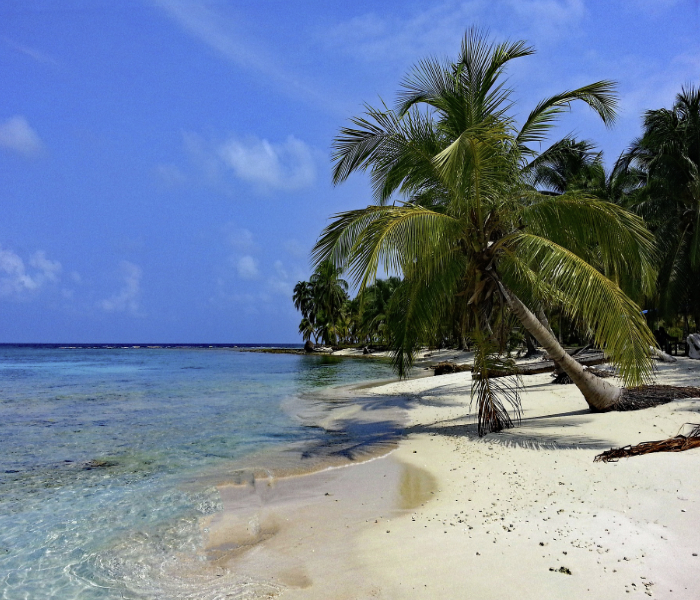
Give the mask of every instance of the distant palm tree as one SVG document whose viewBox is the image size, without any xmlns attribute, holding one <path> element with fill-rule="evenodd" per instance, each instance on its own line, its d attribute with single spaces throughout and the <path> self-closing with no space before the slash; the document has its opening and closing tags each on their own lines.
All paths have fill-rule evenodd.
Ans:
<svg viewBox="0 0 700 600">
<path fill-rule="evenodd" d="M 317 267 L 308 282 L 302 280 L 296 284 L 293 291 L 293 301 L 295 306 L 302 314 L 302 320 L 298 329 L 304 340 L 309 340 L 313 334 L 317 343 L 319 335 L 325 343 L 337 343 L 339 322 L 343 317 L 343 309 L 348 299 L 348 283 L 340 277 L 342 271 L 330 262 L 322 262 Z"/>
<path fill-rule="evenodd" d="M 544 298 L 555 299 L 571 319 L 587 323 L 595 339 L 618 368 L 626 385 L 647 381 L 653 372 L 648 347 L 655 343 L 638 308 L 615 283 L 588 262 L 594 257 L 610 273 L 634 274 L 641 285 L 653 280 L 653 240 L 640 219 L 616 205 L 577 191 L 554 197 L 534 191 L 522 174 L 535 154 L 529 145 L 543 141 L 553 122 L 576 99 L 588 104 L 608 124 L 615 118 L 613 84 L 605 80 L 540 101 L 519 130 L 510 114 L 510 92 L 500 80 L 507 62 L 534 53 L 524 42 L 492 44 L 473 28 L 466 34 L 456 63 L 424 59 L 404 81 L 396 110 L 367 107 L 366 115 L 352 120 L 354 128 L 343 128 L 335 141 L 335 184 L 359 170 L 370 170 L 376 205 L 337 214 L 314 247 L 315 263 L 330 261 L 350 274 L 363 288 L 373 281 L 379 268 L 403 275 L 404 280 L 394 296 L 391 313 L 392 345 L 399 374 L 405 375 L 422 340 L 430 338 L 444 315 L 459 301 L 470 308 L 477 347 L 473 392 L 478 400 L 480 432 L 496 430 L 512 424 L 503 402 L 518 408 L 518 397 L 489 381 L 489 370 L 499 367 L 492 357 L 491 322 L 497 306 L 503 302 L 569 375 L 593 410 L 609 410 L 621 396 L 621 389 L 589 373 L 566 352 L 526 305 L 538 306 Z"/>
<path fill-rule="evenodd" d="M 295 286 L 293 290 L 293 300 L 295 308 L 301 312 L 302 316 L 302 320 L 299 326 L 299 331 L 305 341 L 310 340 L 313 334 L 317 343 L 318 336 L 315 326 L 317 311 L 313 287 L 310 282 L 300 281 Z"/>
<path fill-rule="evenodd" d="M 700 219 L 700 88 L 690 86 L 679 93 L 671 109 L 649 110 L 644 117 L 644 133 L 622 157 L 629 171 L 643 174 L 643 187 L 629 199 L 631 207 L 646 220 L 656 235 L 663 258 L 659 276 L 658 288 L 664 313 L 668 316 L 685 315 L 692 314 L 696 327 L 700 326 Z"/>
</svg>

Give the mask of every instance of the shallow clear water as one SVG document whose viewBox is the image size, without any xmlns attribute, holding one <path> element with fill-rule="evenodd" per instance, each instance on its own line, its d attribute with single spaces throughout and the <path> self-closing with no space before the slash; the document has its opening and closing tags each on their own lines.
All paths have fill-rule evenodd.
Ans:
<svg viewBox="0 0 700 600">
<path fill-rule="evenodd" d="M 218 349 L 51 349 L 0 347 L 0 598 L 245 598 L 260 592 L 254 584 L 227 573 L 202 574 L 197 564 L 202 561 L 199 518 L 217 510 L 219 501 L 216 489 L 190 483 L 197 473 L 214 470 L 255 451 L 301 442 L 322 445 L 329 434 L 322 429 L 305 427 L 282 408 L 287 398 L 308 395 L 327 386 L 391 377 L 390 365 L 381 361 L 250 353 Z"/>
</svg>

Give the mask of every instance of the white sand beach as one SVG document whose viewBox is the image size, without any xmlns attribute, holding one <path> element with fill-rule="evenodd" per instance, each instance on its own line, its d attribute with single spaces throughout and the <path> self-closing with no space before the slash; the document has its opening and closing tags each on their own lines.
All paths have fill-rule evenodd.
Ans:
<svg viewBox="0 0 700 600">
<path fill-rule="evenodd" d="M 390 454 L 355 466 L 331 469 L 310 475 L 256 483 L 255 501 L 232 486 L 220 486 L 225 509 L 207 523 L 211 564 L 269 584 L 270 595 L 288 599 L 440 598 L 605 599 L 640 597 L 698 599 L 700 593 L 700 450 L 652 454 L 606 463 L 592 461 L 606 449 L 676 436 L 686 423 L 700 423 L 700 399 L 681 400 L 638 412 L 592 414 L 574 385 L 553 385 L 549 374 L 524 376 L 523 422 L 512 430 L 479 438 L 469 408 L 470 372 L 393 383 L 369 390 L 380 405 L 383 398 L 408 397 L 407 434 Z M 700 386 L 700 362 L 679 357 L 677 364 L 659 364 L 657 383 Z"/>
</svg>

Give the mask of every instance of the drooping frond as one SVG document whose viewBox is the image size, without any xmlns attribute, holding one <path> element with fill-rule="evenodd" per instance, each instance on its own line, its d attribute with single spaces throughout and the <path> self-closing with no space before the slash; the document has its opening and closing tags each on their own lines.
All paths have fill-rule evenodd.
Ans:
<svg viewBox="0 0 700 600">
<path fill-rule="evenodd" d="M 516 373 L 514 361 L 510 359 L 504 359 L 498 356 L 496 347 L 484 335 L 477 331 L 472 336 L 475 342 L 475 353 L 473 362 L 471 396 L 472 404 L 476 401 L 478 412 L 478 432 L 480 436 L 490 432 L 494 432 L 513 427 L 513 421 L 507 407 L 510 406 L 516 422 L 519 422 L 521 415 L 520 391 L 521 383 Z"/>
<path fill-rule="evenodd" d="M 365 116 L 352 119 L 354 128 L 344 127 L 335 139 L 333 159 L 335 163 L 333 180 L 336 184 L 345 180 L 352 172 L 369 170 L 375 199 L 379 204 L 383 204 L 397 191 L 405 195 L 418 195 L 441 188 L 432 161 L 433 156 L 441 150 L 444 144 L 429 115 L 422 114 L 416 110 L 400 117 L 388 109 L 380 110 L 367 106 Z"/>
<path fill-rule="evenodd" d="M 569 91 L 566 91 L 541 101 L 529 115 L 516 138 L 517 143 L 525 149 L 528 144 L 543 142 L 550 131 L 559 115 L 568 110 L 573 101 L 580 100 L 589 105 L 600 117 L 606 125 L 611 125 L 616 117 L 617 96 L 615 92 L 615 82 L 604 80 Z"/>
<path fill-rule="evenodd" d="M 458 254 L 454 260 L 443 263 L 441 267 L 432 271 L 427 278 L 405 278 L 392 297 L 389 309 L 388 327 L 390 331 L 392 361 L 400 377 L 406 377 L 411 369 L 417 349 L 423 344 L 432 342 L 437 343 L 436 333 L 444 321 L 448 319 L 458 297 L 466 267 L 466 260 Z"/>
<path fill-rule="evenodd" d="M 531 267 L 545 283 L 560 291 L 564 310 L 573 318 L 585 322 L 593 333 L 595 340 L 618 369 L 625 385 L 634 386 L 650 381 L 653 373 L 653 364 L 649 355 L 649 346 L 655 346 L 655 341 L 638 306 L 621 290 L 619 286 L 582 259 L 563 247 L 542 237 L 522 232 L 513 237 L 508 249 Z"/>
<path fill-rule="evenodd" d="M 528 232 L 548 239 L 570 250 L 591 264 L 598 264 L 606 275 L 614 279 L 625 278 L 637 293 L 649 296 L 653 293 L 657 272 L 656 268 L 658 260 L 654 237 L 647 229 L 642 219 L 619 206 L 581 193 L 573 192 L 554 197 L 531 194 L 525 196 L 527 204 L 519 215 Z"/>
<path fill-rule="evenodd" d="M 312 253 L 312 257 L 316 265 L 327 259 L 343 269 L 347 264 L 350 277 L 363 288 L 374 280 L 379 266 L 387 273 L 405 273 L 408 268 L 414 271 L 418 268 L 428 271 L 448 262 L 454 251 L 454 240 L 457 223 L 454 218 L 424 207 L 412 205 L 398 206 L 370 206 L 366 208 L 337 214 L 334 221 L 324 230 Z"/>
</svg>

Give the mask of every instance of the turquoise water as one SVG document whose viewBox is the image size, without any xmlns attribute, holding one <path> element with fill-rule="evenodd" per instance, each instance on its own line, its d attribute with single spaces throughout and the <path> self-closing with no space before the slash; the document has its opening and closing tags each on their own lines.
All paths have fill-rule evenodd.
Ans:
<svg viewBox="0 0 700 600">
<path fill-rule="evenodd" d="M 336 434 L 305 425 L 284 409 L 290 398 L 310 398 L 329 386 L 392 377 L 390 366 L 383 361 L 250 353 L 220 349 L 55 349 L 0 347 L 0 599 L 63 598 L 249 598 L 263 591 L 232 573 L 201 575 L 201 518 L 220 509 L 217 489 L 196 483 L 198 473 L 213 473 L 250 454 L 281 447 L 332 447 Z M 188 563 L 196 577 L 186 577 Z"/>
</svg>

